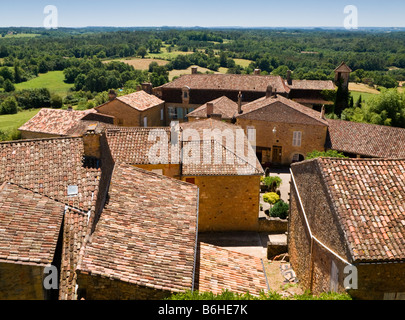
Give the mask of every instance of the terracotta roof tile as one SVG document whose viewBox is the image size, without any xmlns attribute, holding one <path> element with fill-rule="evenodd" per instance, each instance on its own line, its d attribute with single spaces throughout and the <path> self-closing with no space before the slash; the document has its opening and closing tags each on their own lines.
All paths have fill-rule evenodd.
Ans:
<svg viewBox="0 0 405 320">
<path fill-rule="evenodd" d="M 299 123 L 327 126 L 327 121 L 321 118 L 321 113 L 287 98 L 277 95 L 277 97 L 273 96 L 268 98 L 264 97 L 243 106 L 242 109 L 243 113 L 237 116 L 237 118 L 249 119 L 263 121 L 276 122 Z"/>
<path fill-rule="evenodd" d="M 94 208 L 98 192 L 98 185 L 101 173 L 100 170 L 84 168 L 83 164 L 84 148 L 82 138 L 55 138 L 52 139 L 24 140 L 0 143 L 0 184 L 7 181 L 38 193 L 42 194 L 71 206 L 87 211 Z M 77 186 L 78 192 L 72 196 L 68 195 L 68 186 Z"/>
<path fill-rule="evenodd" d="M 340 120 L 333 120 L 327 119 L 329 136 L 326 145 L 328 148 L 343 152 L 362 155 L 362 156 L 384 158 L 405 158 L 405 129 L 361 123 L 352 122 Z"/>
<path fill-rule="evenodd" d="M 78 133 L 73 130 L 83 118 L 90 113 L 94 113 L 97 112 L 93 109 L 82 111 L 72 111 L 56 109 L 51 109 L 43 108 L 32 118 L 22 126 L 18 129 L 21 131 L 25 131 L 50 134 L 58 136 L 65 136 L 74 133 Z M 79 133 L 82 134 L 83 132 Z"/>
<path fill-rule="evenodd" d="M 83 258 L 78 268 L 79 272 L 84 272 L 96 275 L 106 275 L 111 278 L 143 286 L 176 292 L 191 289 L 193 276 L 197 226 L 197 208 L 198 190 L 196 186 L 149 172 L 124 164 L 116 164 L 113 173 L 109 193 L 109 201 L 102 213 L 94 232 L 84 250 Z"/>
<path fill-rule="evenodd" d="M 152 108 L 163 103 L 164 103 L 164 101 L 153 95 L 149 94 L 142 90 L 123 96 L 117 97 L 116 99 L 126 104 L 131 107 L 136 109 L 140 111 L 144 111 L 150 108 Z"/>
<path fill-rule="evenodd" d="M 4 183 L 1 187 L 0 192 L 0 260 L 16 263 L 33 263 L 43 265 L 52 264 L 65 209 L 64 205 L 49 198 L 33 192 L 11 184 Z"/>
<path fill-rule="evenodd" d="M 248 292 L 253 295 L 257 296 L 262 292 L 268 291 L 265 273 L 261 259 L 244 254 L 235 252 L 208 244 L 204 243 L 200 243 L 199 289 L 200 292 L 212 292 L 217 295 L 224 290 L 228 290 L 235 293 L 244 294 Z"/>
<path fill-rule="evenodd" d="M 265 93 L 270 84 L 277 93 L 287 93 L 291 90 L 285 85 L 283 79 L 279 76 L 243 75 L 223 74 L 193 74 L 191 75 L 184 75 L 171 82 L 159 87 L 162 88 L 171 88 L 180 89 L 187 85 L 192 90 L 215 90 L 238 91 L 248 92 L 248 91 Z"/>
<path fill-rule="evenodd" d="M 384 261 L 405 260 L 405 160 L 339 159 L 322 158 L 316 160 L 319 164 L 324 179 L 327 185 L 342 228 L 345 233 L 354 261 Z"/>
<path fill-rule="evenodd" d="M 231 119 L 237 114 L 238 110 L 238 104 L 235 102 L 224 96 L 219 98 L 212 101 L 213 105 L 213 113 L 216 114 L 220 114 L 222 117 L 222 119 Z M 196 117 L 207 118 L 207 104 L 204 104 L 198 108 L 187 115 L 187 117 Z"/>
<path fill-rule="evenodd" d="M 312 80 L 292 80 L 292 84 L 285 84 L 292 90 L 333 90 L 335 89 L 335 85 L 332 81 Z"/>
</svg>

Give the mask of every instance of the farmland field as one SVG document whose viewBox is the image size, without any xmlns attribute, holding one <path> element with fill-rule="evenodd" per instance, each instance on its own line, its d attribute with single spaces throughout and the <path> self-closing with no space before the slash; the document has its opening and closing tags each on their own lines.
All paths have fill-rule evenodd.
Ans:
<svg viewBox="0 0 405 320">
<path fill-rule="evenodd" d="M 169 72 L 169 78 L 170 82 L 173 78 L 174 77 L 178 77 L 182 75 L 189 74 L 191 74 L 191 71 L 193 67 L 198 67 L 198 72 L 204 73 L 209 72 L 217 74 L 224 73 L 222 72 L 215 72 L 209 69 L 200 67 L 198 66 L 190 66 L 189 68 L 182 70 L 173 70 Z"/>
<path fill-rule="evenodd" d="M 53 94 L 58 95 L 62 97 L 66 96 L 70 88 L 72 88 L 74 84 L 68 84 L 64 82 L 65 77 L 63 71 L 51 71 L 45 74 L 40 74 L 38 77 L 26 82 L 20 83 L 15 85 L 17 91 L 18 90 L 29 89 L 46 88 Z"/>
<path fill-rule="evenodd" d="M 41 110 L 39 109 L 36 109 L 32 110 L 27 110 L 16 113 L 18 114 L 6 115 L 0 115 L 0 130 L 2 131 L 6 131 L 16 129 L 18 128 L 34 116 Z"/>
<path fill-rule="evenodd" d="M 163 66 L 169 63 L 168 61 L 159 59 L 152 59 L 144 58 L 146 59 L 136 58 L 130 58 L 126 59 L 114 60 L 109 60 L 103 61 L 103 63 L 107 63 L 113 61 L 117 61 L 125 63 L 134 67 L 135 69 L 140 70 L 148 70 L 149 68 L 150 63 L 154 62 L 158 63 L 159 66 Z"/>
</svg>

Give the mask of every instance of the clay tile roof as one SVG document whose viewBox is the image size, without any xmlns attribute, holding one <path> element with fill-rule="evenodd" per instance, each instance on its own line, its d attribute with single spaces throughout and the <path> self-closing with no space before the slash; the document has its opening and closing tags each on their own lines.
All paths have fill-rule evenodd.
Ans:
<svg viewBox="0 0 405 320">
<path fill-rule="evenodd" d="M 235 293 L 244 294 L 248 292 L 255 296 L 259 296 L 261 292 L 265 292 L 268 290 L 265 272 L 263 268 L 262 260 L 258 258 L 244 254 L 235 252 L 208 244 L 204 243 L 200 243 L 199 289 L 200 292 L 212 292 L 217 295 L 224 290 L 228 290 Z"/>
<path fill-rule="evenodd" d="M 115 161 L 123 162 L 129 164 L 150 164 L 151 160 L 149 156 L 149 152 L 153 146 L 158 141 L 160 141 L 160 137 L 165 137 L 168 144 L 170 143 L 172 135 L 170 128 L 123 128 L 119 128 L 106 130 L 106 134 L 107 140 L 112 156 Z M 170 146 L 167 150 L 167 156 L 165 156 L 162 162 L 166 164 L 172 163 L 171 150 Z"/>
<path fill-rule="evenodd" d="M 283 79 L 279 76 L 243 75 L 227 74 L 194 74 L 190 75 L 184 75 L 171 82 L 159 87 L 164 88 L 180 89 L 187 86 L 192 90 L 220 90 L 233 91 L 256 92 L 261 92 L 265 93 L 269 84 L 279 93 L 287 93 L 291 90 L 285 85 Z"/>
<path fill-rule="evenodd" d="M 338 72 L 352 72 L 352 69 L 351 68 L 347 66 L 347 65 L 344 61 L 333 71 Z"/>
<path fill-rule="evenodd" d="M 18 129 L 21 131 L 26 131 L 33 132 L 50 134 L 58 136 L 64 136 L 69 135 L 72 133 L 78 133 L 73 130 L 86 115 L 97 112 L 93 109 L 82 111 L 78 111 L 72 110 L 72 111 L 56 109 L 51 109 L 43 108 L 32 118 L 22 126 Z M 81 135 L 84 132 L 80 132 Z"/>
<path fill-rule="evenodd" d="M 174 153 L 171 145 L 172 139 L 179 142 L 178 146 L 180 151 L 180 145 L 181 136 L 183 136 L 183 147 L 193 151 L 191 156 L 187 153 L 189 163 L 182 163 L 182 175 L 259 175 L 263 174 L 263 170 L 256 156 L 251 158 L 248 156 L 253 154 L 248 152 L 253 150 L 243 133 L 244 154 L 237 154 L 236 146 L 232 147 L 227 145 L 228 142 L 225 135 L 218 138 L 213 137 L 219 141 L 212 143 L 210 137 L 204 140 L 204 130 L 211 130 L 218 129 L 220 133 L 231 133 L 234 138 L 234 145 L 237 141 L 235 130 L 239 129 L 243 131 L 240 127 L 220 121 L 209 119 L 186 123 L 182 123 L 175 133 L 171 128 L 119 128 L 106 130 L 107 142 L 114 160 L 134 165 L 149 164 L 179 164 L 179 156 Z M 167 148 L 162 145 L 158 152 L 152 151 L 152 147 L 156 145 L 160 141 L 165 141 Z M 186 136 L 189 132 L 198 133 L 198 139 L 194 139 L 192 144 L 188 142 L 190 137 Z M 204 152 L 211 155 L 211 163 L 205 163 Z M 220 163 L 215 155 L 222 154 Z M 156 156 L 158 163 L 152 162 L 156 160 L 152 156 Z M 163 150 L 164 154 L 158 153 Z M 160 140 L 163 136 L 165 140 Z M 181 127 L 182 133 L 179 132 Z"/>
<path fill-rule="evenodd" d="M 392 127 L 352 122 L 340 120 L 332 120 L 328 119 L 328 139 L 326 144 L 327 148 L 343 152 L 362 155 L 362 156 L 384 158 L 405 158 L 405 129 Z"/>
<path fill-rule="evenodd" d="M 194 262 L 196 246 L 198 189 L 196 186 L 149 172 L 125 164 L 116 164 L 112 177 L 109 194 L 109 202 L 103 211 L 90 241 L 86 243 L 82 260 L 78 267 L 79 272 L 83 272 L 95 275 L 103 276 L 142 286 L 166 291 L 175 292 L 192 289 Z"/>
<path fill-rule="evenodd" d="M 293 90 L 333 90 L 335 89 L 335 85 L 332 81 L 312 80 L 292 80 L 292 84 L 290 85 L 286 84 Z"/>
<path fill-rule="evenodd" d="M 136 109 L 140 111 L 143 111 L 161 104 L 165 102 L 164 101 L 153 95 L 149 94 L 142 90 L 123 96 L 117 97 L 116 99 L 126 104 L 131 107 Z"/>
<path fill-rule="evenodd" d="M 89 226 L 87 213 L 71 208 L 66 208 L 64 217 L 63 234 L 62 252 L 60 273 L 59 300 L 77 300 L 76 286 L 77 280 L 76 270 L 80 256 L 80 252 L 83 246 L 88 229 Z"/>
<path fill-rule="evenodd" d="M 219 98 L 212 101 L 213 105 L 213 113 L 216 114 L 220 114 L 222 117 L 222 119 L 231 119 L 237 114 L 238 110 L 238 104 L 235 102 L 224 96 Z M 196 117 L 207 118 L 207 104 L 204 104 L 198 108 L 187 115 L 187 117 Z"/>
<path fill-rule="evenodd" d="M 0 189 L 0 260 L 17 263 L 32 263 L 42 265 L 46 265 L 52 263 L 59 235 L 60 228 L 62 223 L 65 206 L 44 196 L 11 184 L 4 183 Z"/>
<path fill-rule="evenodd" d="M 82 138 L 56 138 L 50 139 L 24 140 L 0 143 L 0 184 L 7 181 L 33 191 L 39 193 L 66 204 L 86 211 L 90 210 L 94 210 L 95 203 L 98 192 L 98 187 L 101 171 L 99 170 L 83 167 L 83 163 L 84 147 Z M 77 186 L 77 193 L 70 195 L 68 193 L 68 186 Z"/>
<path fill-rule="evenodd" d="M 363 262 L 405 260 L 405 160 L 339 159 L 322 158 L 317 160 L 331 197 L 333 205 L 347 240 L 354 261 L 365 261 Z"/>
<path fill-rule="evenodd" d="M 250 103 L 244 105 L 242 108 L 243 113 L 238 115 L 237 117 L 247 119 L 263 121 L 276 122 L 299 123 L 318 125 L 322 125 L 326 126 L 328 123 L 326 120 L 321 118 L 321 113 L 287 98 L 277 95 L 277 97 L 273 96 L 268 98 L 264 97 Z"/>
</svg>

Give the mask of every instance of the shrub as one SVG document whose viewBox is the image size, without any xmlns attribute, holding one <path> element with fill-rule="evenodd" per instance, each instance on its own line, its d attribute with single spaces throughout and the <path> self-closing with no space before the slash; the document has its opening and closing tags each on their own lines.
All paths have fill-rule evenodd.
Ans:
<svg viewBox="0 0 405 320">
<path fill-rule="evenodd" d="M 0 113 L 3 114 L 16 114 L 18 111 L 18 104 L 16 98 L 13 96 L 11 96 L 4 100 L 0 107 Z"/>
<path fill-rule="evenodd" d="M 347 157 L 337 151 L 333 150 L 329 150 L 325 152 L 317 151 L 315 151 L 308 153 L 306 158 L 307 160 L 316 158 L 321 157 L 340 158 L 347 158 Z"/>
<path fill-rule="evenodd" d="M 277 190 L 280 186 L 282 182 L 282 180 L 280 177 L 276 176 L 267 176 L 269 177 L 265 177 L 263 181 L 264 183 L 267 187 L 269 192 L 276 192 Z"/>
<path fill-rule="evenodd" d="M 270 216 L 273 217 L 277 217 L 281 219 L 286 219 L 288 215 L 289 211 L 289 205 L 285 202 L 283 200 L 279 200 L 270 210 Z"/>
<path fill-rule="evenodd" d="M 280 197 L 277 193 L 273 192 L 270 192 L 263 195 L 263 201 L 273 205 L 280 201 Z"/>
</svg>

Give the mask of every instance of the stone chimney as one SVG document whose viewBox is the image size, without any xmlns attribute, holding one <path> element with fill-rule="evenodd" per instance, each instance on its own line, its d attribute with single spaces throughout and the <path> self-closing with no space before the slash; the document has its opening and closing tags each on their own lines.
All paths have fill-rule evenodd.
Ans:
<svg viewBox="0 0 405 320">
<path fill-rule="evenodd" d="M 322 118 L 320 119 L 325 119 L 325 105 L 322 105 L 321 113 L 320 117 Z"/>
<path fill-rule="evenodd" d="M 261 73 L 261 69 L 255 69 L 254 71 L 254 75 L 260 75 Z"/>
<path fill-rule="evenodd" d="M 193 74 L 197 74 L 198 70 L 198 67 L 192 67 L 191 70 L 192 75 Z"/>
<path fill-rule="evenodd" d="M 108 94 L 109 98 L 110 102 L 111 101 L 117 98 L 117 95 L 115 91 L 114 90 L 110 90 Z"/>
<path fill-rule="evenodd" d="M 242 108 L 242 95 L 241 91 L 239 91 L 238 98 L 238 114 L 242 114 L 243 113 Z"/>
<path fill-rule="evenodd" d="M 291 74 L 292 73 L 291 70 L 288 70 L 287 73 L 287 83 L 288 85 L 292 85 L 292 81 Z"/>
<path fill-rule="evenodd" d="M 268 85 L 266 92 L 266 98 L 269 98 L 273 96 L 273 87 L 270 85 Z"/>
<path fill-rule="evenodd" d="M 73 107 L 72 106 L 68 106 L 67 111 L 73 111 Z"/>
<path fill-rule="evenodd" d="M 152 83 L 142 83 L 142 91 L 143 89 L 146 93 L 151 94 L 152 94 L 152 87 L 153 89 Z"/>
<path fill-rule="evenodd" d="M 208 118 L 211 117 L 212 113 L 213 115 L 214 108 L 214 104 L 212 102 L 208 102 L 207 105 L 207 116 Z"/>
</svg>

